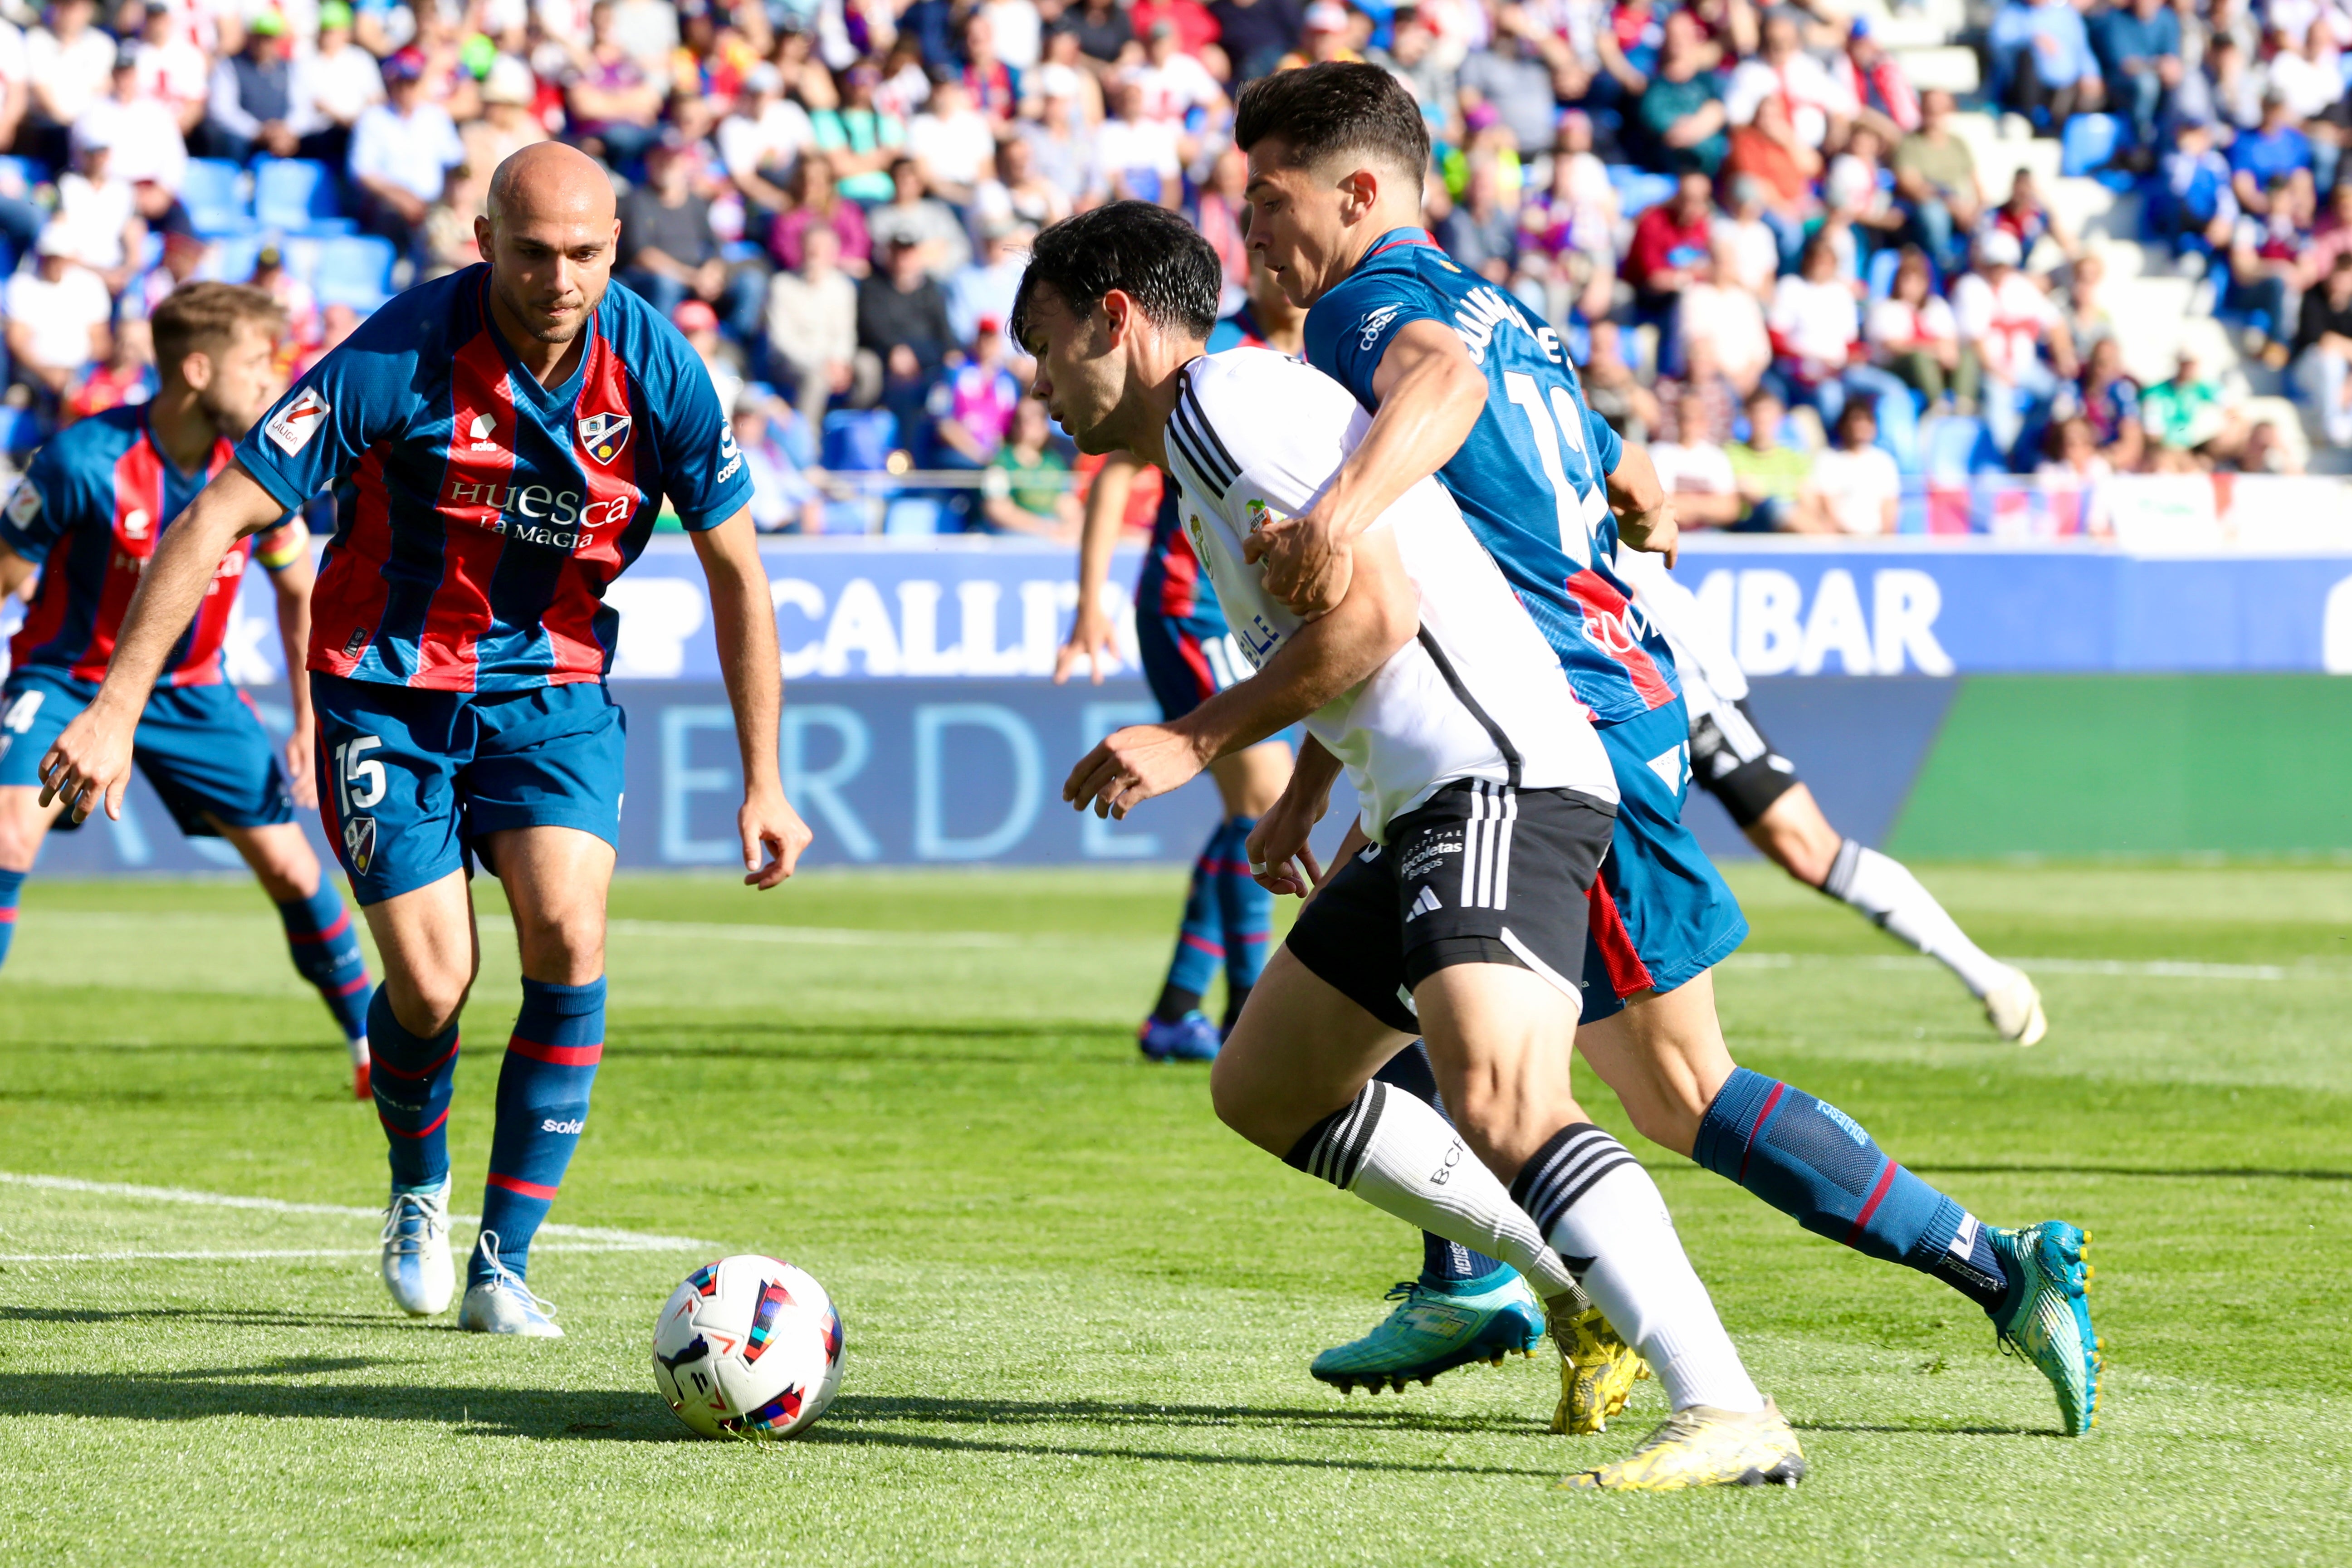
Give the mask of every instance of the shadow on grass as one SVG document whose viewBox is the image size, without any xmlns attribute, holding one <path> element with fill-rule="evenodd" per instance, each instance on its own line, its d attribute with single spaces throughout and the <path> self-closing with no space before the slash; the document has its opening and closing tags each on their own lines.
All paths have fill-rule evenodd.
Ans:
<svg viewBox="0 0 2352 1568">
<path fill-rule="evenodd" d="M 2352 1182 L 2352 1171 L 2240 1167 L 2189 1168 L 2159 1168 L 2080 1164 L 1985 1164 L 1914 1163 L 1906 1167 L 1921 1175 L 1993 1175 L 2014 1174 L 2101 1175 L 2137 1178 L 2225 1180 L 2229 1179 L 2271 1179 L 2317 1182 Z"/>
<path fill-rule="evenodd" d="M 205 1323 L 227 1326 L 302 1328 L 331 1322 L 386 1329 L 407 1325 L 412 1320 L 390 1311 L 340 1312 L 320 1309 L 288 1310 L 163 1307 L 121 1309 L 91 1308 L 49 1308 L 0 1304 L 0 1322 L 58 1323 L 165 1322 L 173 1324 Z"/>
</svg>

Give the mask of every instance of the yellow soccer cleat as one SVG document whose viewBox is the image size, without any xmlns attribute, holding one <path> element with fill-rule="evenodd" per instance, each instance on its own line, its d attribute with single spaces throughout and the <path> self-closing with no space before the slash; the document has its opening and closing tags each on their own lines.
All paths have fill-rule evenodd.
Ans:
<svg viewBox="0 0 2352 1568">
<path fill-rule="evenodd" d="M 1674 1413 L 1635 1452 L 1616 1462 L 1567 1476 L 1558 1484 L 1564 1489 L 1665 1491 L 1712 1485 L 1796 1485 L 1807 1468 L 1793 1431 L 1769 1397 L 1761 1412 L 1739 1413 L 1696 1405 Z"/>
<path fill-rule="evenodd" d="M 1650 1374 L 1641 1353 L 1624 1342 L 1597 1306 L 1579 1311 L 1551 1313 L 1551 1332 L 1561 1354 L 1561 1394 L 1549 1428 L 1556 1434 L 1592 1435 L 1605 1432 L 1607 1419 L 1623 1411 L 1635 1383 Z"/>
</svg>

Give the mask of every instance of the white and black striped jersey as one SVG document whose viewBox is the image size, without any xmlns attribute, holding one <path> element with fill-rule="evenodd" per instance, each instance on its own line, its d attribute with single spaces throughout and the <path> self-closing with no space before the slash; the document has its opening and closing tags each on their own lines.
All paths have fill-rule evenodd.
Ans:
<svg viewBox="0 0 2352 1568">
<path fill-rule="evenodd" d="M 1387 824 L 1454 780 L 1484 779 L 1522 789 L 1564 789 L 1613 807 L 1618 796 L 1608 760 L 1551 649 L 1444 488 L 1425 478 L 1373 524 L 1391 531 L 1421 600 L 1420 633 L 1362 683 L 1307 719 L 1308 731 L 1344 764 L 1361 802 L 1361 826 L 1374 842 L 1385 842 Z M 1369 427 L 1370 418 L 1339 384 L 1301 363 L 1264 348 L 1236 348 L 1186 365 L 1164 446 L 1183 498 L 1185 532 L 1214 584 L 1233 636 L 1254 668 L 1262 668 L 1303 621 L 1263 588 L 1261 568 L 1243 561 L 1244 540 L 1269 518 L 1308 510 Z"/>
<path fill-rule="evenodd" d="M 1663 554 L 1637 551 L 1621 542 L 1615 560 L 1617 575 L 1633 589 L 1637 605 L 1668 641 L 1682 683 L 1692 725 L 1748 697 L 1750 688 L 1723 630 L 1709 618 L 1692 590 L 1669 571 Z"/>
</svg>

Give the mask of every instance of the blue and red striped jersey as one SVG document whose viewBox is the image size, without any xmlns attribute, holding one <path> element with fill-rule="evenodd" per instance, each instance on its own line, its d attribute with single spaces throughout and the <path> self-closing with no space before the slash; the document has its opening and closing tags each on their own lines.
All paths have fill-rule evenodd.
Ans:
<svg viewBox="0 0 2352 1568">
<path fill-rule="evenodd" d="M 160 451 L 149 428 L 145 404 L 115 408 L 78 422 L 53 437 L 36 455 L 0 521 L 0 537 L 15 552 L 43 566 L 34 600 L 10 646 L 13 668 L 48 668 L 84 680 L 101 680 L 115 648 L 121 619 L 163 532 L 232 457 L 228 440 L 216 439 L 204 472 L 183 473 Z M 170 654 L 159 684 L 185 687 L 222 682 L 221 653 L 240 582 L 256 545 L 250 538 L 231 550 L 216 569 L 194 621 Z M 265 553 L 280 540 L 263 534 Z"/>
<path fill-rule="evenodd" d="M 1600 724 L 1619 722 L 1668 704 L 1680 693 L 1669 647 L 1612 569 L 1619 537 L 1604 488 L 1622 452 L 1619 437 L 1584 402 L 1575 371 L 1558 335 L 1513 297 L 1481 277 L 1465 272 L 1418 229 L 1399 229 L 1382 237 L 1351 273 L 1314 305 L 1306 322 L 1307 360 L 1345 384 L 1367 410 L 1378 408 L 1373 378 L 1395 334 L 1413 321 L 1433 320 L 1455 332 L 1489 380 L 1488 401 L 1471 434 L 1437 474 L 1559 656 L 1576 695 Z"/>
<path fill-rule="evenodd" d="M 481 263 L 399 295 L 303 376 L 236 450 L 237 461 L 289 507 L 333 486 L 338 521 L 314 593 L 308 668 L 364 681 L 452 691 L 509 690 L 602 679 L 613 659 L 619 616 L 602 601 L 605 587 L 641 553 L 666 496 L 688 530 L 713 528 L 747 505 L 752 483 L 708 374 L 685 338 L 639 297 L 615 282 L 593 313 L 580 364 L 563 384 L 545 388 L 518 361 L 489 318 L 489 267 Z"/>
</svg>

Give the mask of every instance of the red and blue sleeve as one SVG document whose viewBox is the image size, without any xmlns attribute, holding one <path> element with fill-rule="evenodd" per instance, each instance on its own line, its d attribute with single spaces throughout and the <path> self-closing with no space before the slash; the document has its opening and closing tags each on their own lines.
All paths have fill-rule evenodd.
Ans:
<svg viewBox="0 0 2352 1568">
<path fill-rule="evenodd" d="M 4 510 L 0 509 L 0 541 L 20 557 L 37 565 L 43 563 L 52 546 L 71 526 L 78 498 L 69 467 L 54 440 L 38 450 Z"/>
<path fill-rule="evenodd" d="M 381 311 L 305 374 L 236 447 L 236 460 L 282 505 L 292 511 L 339 480 L 373 445 L 401 427 L 415 398 L 411 385 L 417 359 L 414 321 L 406 323 L 412 341 L 404 347 L 395 333 L 397 310 Z"/>
</svg>

